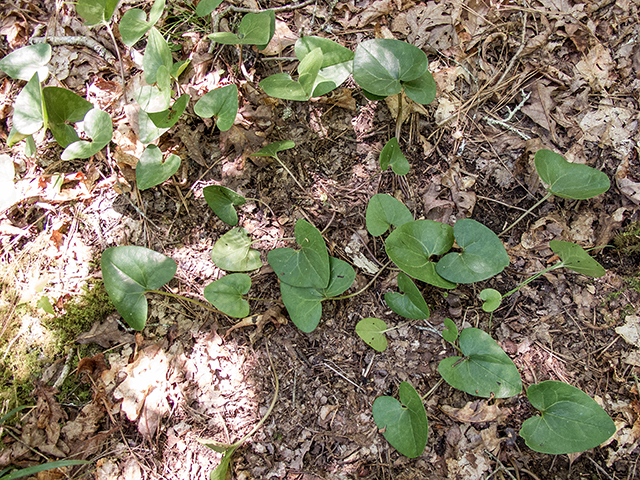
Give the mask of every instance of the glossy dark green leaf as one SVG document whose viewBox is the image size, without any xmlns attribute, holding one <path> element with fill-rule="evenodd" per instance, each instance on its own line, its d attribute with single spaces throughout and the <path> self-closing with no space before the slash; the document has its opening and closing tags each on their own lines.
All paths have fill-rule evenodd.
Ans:
<svg viewBox="0 0 640 480">
<path fill-rule="evenodd" d="M 40 82 L 44 81 L 48 76 L 49 72 L 46 64 L 50 61 L 52 52 L 51 46 L 45 43 L 26 46 L 18 49 L 0 59 L 0 69 L 12 78 L 27 81 L 31 79 L 36 72 Z"/>
<path fill-rule="evenodd" d="M 389 292 L 385 294 L 385 301 L 389 307 L 396 313 L 406 318 L 415 319 L 429 319 L 430 313 L 428 306 L 419 290 L 411 279 L 401 271 L 397 278 L 398 287 L 402 294 L 397 292 Z"/>
<path fill-rule="evenodd" d="M 541 149 L 536 152 L 534 161 L 537 172 L 540 177 L 548 186 L 548 191 L 561 198 L 582 199 L 589 199 L 605 192 L 610 188 L 610 180 L 606 174 L 587 165 L 570 163 L 560 155 L 549 150 Z"/>
<path fill-rule="evenodd" d="M 371 317 L 361 319 L 356 326 L 356 333 L 364 342 L 378 352 L 383 352 L 387 347 L 388 342 L 385 333 L 387 330 L 387 326 L 385 322 L 377 318 Z"/>
<path fill-rule="evenodd" d="M 441 255 L 450 250 L 453 244 L 453 229 L 449 225 L 429 220 L 418 220 L 403 224 L 395 230 L 388 236 L 385 247 L 387 255 L 399 268 L 410 276 L 427 283 L 443 288 L 455 288 L 455 284 L 444 279 L 436 271 L 435 264 L 430 258 L 435 255 Z"/>
<path fill-rule="evenodd" d="M 405 175 L 410 171 L 410 166 L 406 158 L 400 149 L 397 138 L 393 137 L 384 146 L 380 154 L 379 160 L 381 168 L 384 172 L 391 165 L 393 172 L 399 175 Z"/>
<path fill-rule="evenodd" d="M 455 343 L 458 337 L 459 333 L 457 327 L 453 321 L 449 318 L 445 318 L 444 322 L 445 328 L 442 333 L 444 340 L 450 343 Z"/>
<path fill-rule="evenodd" d="M 234 206 L 242 205 L 246 202 L 245 198 L 230 189 L 223 186 L 215 185 L 204 187 L 203 192 L 206 202 L 218 217 L 231 226 L 236 226 L 239 220 Z"/>
<path fill-rule="evenodd" d="M 198 17 L 202 17 L 208 15 L 214 11 L 222 2 L 222 0 L 201 0 L 198 4 L 196 8 L 196 13 Z"/>
<path fill-rule="evenodd" d="M 179 169 L 181 162 L 180 157 L 174 154 L 170 155 L 164 160 L 162 153 L 158 147 L 154 145 L 148 145 L 143 152 L 136 167 L 136 180 L 139 190 L 144 190 L 153 187 L 162 183 L 168 179 Z"/>
<path fill-rule="evenodd" d="M 563 266 L 578 273 L 593 277 L 603 277 L 607 271 L 580 246 L 571 242 L 553 240 L 549 242 L 551 250 L 559 256 L 562 261 Z"/>
<path fill-rule="evenodd" d="M 14 103 L 13 125 L 18 132 L 23 135 L 32 135 L 41 129 L 45 124 L 46 119 L 45 116 L 46 112 L 43 106 L 42 90 L 37 73 L 34 73 L 32 77 L 18 95 Z"/>
<path fill-rule="evenodd" d="M 472 219 L 461 219 L 454 224 L 453 232 L 458 246 L 464 250 L 460 253 L 454 252 L 445 255 L 438 263 L 436 267 L 437 273 L 447 280 L 457 283 L 474 283 L 496 275 L 509 265 L 509 257 L 501 241 L 495 233 L 485 226 Z"/>
<path fill-rule="evenodd" d="M 296 241 L 301 248 L 300 250 L 294 250 L 290 248 L 279 248 L 272 250 L 268 253 L 268 261 L 280 280 L 282 282 L 295 287 L 320 289 L 328 287 L 330 276 L 330 268 L 329 257 L 325 242 L 320 231 L 304 219 L 296 221 L 295 230 Z"/>
<path fill-rule="evenodd" d="M 90 26 L 101 24 L 108 24 L 120 0 L 77 0 L 75 6 L 77 14 L 85 20 L 85 25 Z"/>
<path fill-rule="evenodd" d="M 48 125 L 54 137 L 60 146 L 66 148 L 70 143 L 80 140 L 72 124 L 82 121 L 89 110 L 93 108 L 92 104 L 83 98 L 71 91 L 65 88 L 55 87 L 44 87 L 42 93 L 44 102 L 48 115 Z"/>
<path fill-rule="evenodd" d="M 441 361 L 438 368 L 440 374 L 447 383 L 455 388 L 475 396 L 485 397 L 506 398 L 519 394 L 522 389 L 521 377 L 516 366 L 498 344 L 484 331 L 474 328 L 465 328 L 459 335 L 459 345 L 464 357 L 456 356 L 446 358 Z"/>
<path fill-rule="evenodd" d="M 174 260 L 150 249 L 137 246 L 110 247 L 102 253 L 101 267 L 105 288 L 112 302 L 122 317 L 128 325 L 138 331 L 143 330 L 147 320 L 147 302 L 144 293 L 150 290 L 157 290 L 171 280 L 175 274 L 177 266 Z"/>
<path fill-rule="evenodd" d="M 368 202 L 366 213 L 366 227 L 368 232 L 374 236 L 379 236 L 387 232 L 393 226 L 398 227 L 413 220 L 413 217 L 409 209 L 400 201 L 388 194 L 375 194 Z"/>
<path fill-rule="evenodd" d="M 316 78 L 311 96 L 314 97 L 325 95 L 339 86 L 348 78 L 352 71 L 354 52 L 329 39 L 315 36 L 305 36 L 298 39 L 295 45 L 295 54 L 299 60 L 303 60 L 309 53 L 319 47 L 323 55 L 321 67 Z"/>
<path fill-rule="evenodd" d="M 502 299 L 502 294 L 495 289 L 487 288 L 489 289 L 484 289 L 480 292 L 479 297 L 483 302 L 482 309 L 486 312 L 492 312 L 496 310 L 500 306 Z"/>
<path fill-rule="evenodd" d="M 435 98 L 437 89 L 435 81 L 432 75 L 428 70 L 423 75 L 412 81 L 402 83 L 406 95 L 415 102 L 421 104 L 430 104 Z"/>
<path fill-rule="evenodd" d="M 238 272 L 255 270 L 263 266 L 260 257 L 260 253 L 256 250 L 251 248 L 251 241 L 245 228 L 238 227 L 231 230 L 218 239 L 212 250 L 211 255 L 212 260 L 218 268 L 227 271 L 234 271 Z"/>
<path fill-rule="evenodd" d="M 131 47 L 140 40 L 151 27 L 153 27 L 160 18 L 164 10 L 166 0 L 155 0 L 149 14 L 149 19 L 147 22 L 147 14 L 142 10 L 134 8 L 130 8 L 123 14 L 118 26 L 121 37 L 123 42 L 126 46 Z"/>
<path fill-rule="evenodd" d="M 235 318 L 243 318 L 248 316 L 250 312 L 250 307 L 248 302 L 242 297 L 251 289 L 251 279 L 248 274 L 240 273 L 225 275 L 225 276 L 209 284 L 204 290 L 204 297 L 219 310 L 228 315 Z"/>
<path fill-rule="evenodd" d="M 179 97 L 169 109 L 159 112 L 149 113 L 149 117 L 155 126 L 159 128 L 170 128 L 175 125 L 186 108 L 190 97 L 188 94 L 184 94 Z"/>
<path fill-rule="evenodd" d="M 85 159 L 94 155 L 104 148 L 111 141 L 113 134 L 113 127 L 111 118 L 109 114 L 96 108 L 92 108 L 84 117 L 83 126 L 84 132 L 92 141 L 86 141 L 82 140 L 72 143 L 66 147 L 61 156 L 61 160 Z"/>
<path fill-rule="evenodd" d="M 382 432 L 386 440 L 400 453 L 410 458 L 416 458 L 422 454 L 426 446 L 428 431 L 428 421 L 425 408 L 419 395 L 413 387 L 407 382 L 401 382 L 399 390 L 400 403 L 395 398 L 386 396 L 379 397 L 373 402 L 372 412 L 376 425 Z"/>
<path fill-rule="evenodd" d="M 427 70 L 428 64 L 426 55 L 423 51 L 411 44 L 396 39 L 373 39 L 361 43 L 357 46 L 353 63 L 353 78 L 362 89 L 377 96 L 385 97 L 402 92 L 402 83 L 413 81 L 423 76 Z"/>
<path fill-rule="evenodd" d="M 199 99 L 194 108 L 195 113 L 202 118 L 206 118 L 215 117 L 218 128 L 222 131 L 226 131 L 230 129 L 235 120 L 238 109 L 238 93 L 236 84 L 231 84 L 212 90 Z"/>
<path fill-rule="evenodd" d="M 616 427 L 613 421 L 602 408 L 589 396 L 579 389 L 563 382 L 555 381 L 544 381 L 538 384 L 530 386 L 527 390 L 527 395 L 534 408 L 540 410 L 541 415 L 530 418 L 523 423 L 520 433 L 529 448 L 538 452 L 552 454 L 565 454 L 581 452 L 595 447 L 605 442 L 616 432 Z"/>
</svg>

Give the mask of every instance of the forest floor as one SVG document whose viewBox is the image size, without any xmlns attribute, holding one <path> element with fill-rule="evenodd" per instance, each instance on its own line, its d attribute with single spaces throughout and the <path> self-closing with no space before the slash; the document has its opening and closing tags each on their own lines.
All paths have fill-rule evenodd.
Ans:
<svg viewBox="0 0 640 480">
<path fill-rule="evenodd" d="M 222 457 L 198 439 L 231 443 L 249 432 L 266 412 L 275 393 L 274 374 L 280 379 L 277 402 L 265 424 L 234 454 L 233 478 L 280 479 L 638 479 L 640 408 L 638 385 L 640 373 L 640 257 L 638 125 L 640 81 L 640 4 L 637 0 L 490 2 L 481 1 L 340 0 L 314 3 L 277 13 L 277 33 L 266 52 L 219 45 L 210 50 L 209 21 L 197 18 L 189 2 L 169 1 L 158 27 L 175 47 L 174 60 L 192 60 L 179 82 L 192 99 L 181 123 L 162 136 L 157 146 L 182 156 L 183 168 L 165 184 L 139 193 L 134 168 L 143 146 L 137 139 L 137 112 L 122 91 L 119 63 L 78 45 L 53 46 L 51 85 L 65 85 L 112 115 L 116 133 L 111 147 L 88 161 L 59 161 L 60 147 L 40 138 L 36 157 L 25 157 L 22 144 L 1 152 L 12 157 L 21 198 L 0 217 L 2 253 L 2 414 L 21 402 L 37 406 L 5 428 L 0 466 L 40 464 L 46 458 L 83 458 L 93 462 L 68 474 L 97 480 L 206 479 Z M 543 147 L 607 173 L 612 189 L 592 200 L 549 199 L 503 237 L 511 265 L 492 279 L 447 292 L 419 283 L 432 312 L 430 320 L 405 322 L 383 303 L 384 292 L 395 291 L 397 271 L 384 271 L 368 289 L 356 297 L 324 304 L 322 321 L 314 333 L 302 333 L 289 320 L 280 299 L 278 280 L 266 261 L 266 253 L 292 235 L 295 222 L 303 217 L 322 231 L 332 256 L 374 269 L 359 268 L 351 294 L 366 285 L 387 259 L 381 241 L 366 234 L 365 209 L 372 194 L 388 193 L 403 201 L 416 216 L 452 224 L 459 218 L 473 218 L 498 234 L 545 194 L 531 159 Z M 268 98 L 257 86 L 261 79 L 296 65 L 273 57 L 289 57 L 300 32 L 327 37 L 351 49 L 366 39 L 380 37 L 403 39 L 426 51 L 439 90 L 433 104 L 409 108 L 402 130 L 402 148 L 412 167 L 404 178 L 379 170 L 378 153 L 394 132 L 396 104 L 368 101 L 352 80 L 325 97 L 304 103 Z M 477 399 L 439 382 L 438 362 L 455 352 L 441 337 L 424 328 L 427 323 L 442 331 L 444 318 L 490 332 L 519 368 L 525 386 L 547 379 L 566 381 L 593 396 L 616 422 L 617 432 L 606 444 L 582 454 L 554 456 L 533 452 L 516 436 L 524 420 L 535 413 L 524 394 L 504 400 Z M 256 242 L 265 266 L 252 274 L 251 302 L 253 316 L 241 323 L 165 296 L 149 295 L 149 323 L 141 334 L 124 330 L 104 294 L 98 260 L 106 248 L 118 245 L 143 245 L 175 259 L 179 267 L 169 291 L 202 300 L 204 287 L 223 274 L 209 258 L 213 243 L 230 229 L 208 207 L 201 190 L 212 184 L 222 184 L 252 199 L 239 209 L 240 223 Z M 116 54 L 105 28 L 85 28 L 70 2 L 17 0 L 0 8 L 0 57 L 26 44 L 32 36 L 79 36 L 93 39 Z M 430 432 L 425 453 L 413 460 L 398 454 L 377 430 L 370 407 L 379 395 L 396 395 L 401 381 L 409 381 L 425 399 Z M 491 316 L 480 308 L 479 291 L 490 286 L 504 293 L 554 261 L 549 240 L 570 240 L 588 249 L 607 270 L 603 277 L 591 278 L 563 269 L 546 274 L 511 297 Z M 221 83 L 238 85 L 240 107 L 234 127 L 223 133 L 192 113 L 194 100 Z M 388 350 L 378 354 L 356 337 L 355 324 L 364 317 L 380 317 L 390 326 Z M 7 139 L 18 83 L 0 76 L 0 137 Z M 279 155 L 296 180 L 277 164 L 250 155 L 269 142 L 293 139 L 296 147 Z M 128 86 L 141 76 L 137 52 L 120 44 Z M 255 9 L 282 6 L 284 1 L 244 1 L 242 6 Z M 45 294 L 56 315 L 46 314 L 36 307 Z M 241 13 L 223 17 L 220 28 L 237 25 Z M 135 5 L 148 11 L 151 1 Z"/>
</svg>

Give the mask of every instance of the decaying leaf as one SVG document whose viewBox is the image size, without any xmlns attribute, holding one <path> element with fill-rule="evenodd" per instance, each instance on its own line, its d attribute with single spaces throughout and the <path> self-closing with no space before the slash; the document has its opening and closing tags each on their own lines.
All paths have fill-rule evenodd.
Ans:
<svg viewBox="0 0 640 480">
<path fill-rule="evenodd" d="M 112 314 L 106 318 L 103 322 L 96 321 L 92 326 L 89 332 L 81 333 L 76 339 L 76 343 L 83 344 L 95 343 L 104 348 L 109 348 L 114 345 L 125 343 L 133 343 L 134 336 L 121 330 L 117 321 L 118 314 Z"/>
<path fill-rule="evenodd" d="M 626 342 L 636 347 L 640 348 L 640 316 L 636 315 L 629 315 L 626 317 L 626 321 L 624 325 L 615 328 L 616 333 L 622 336 Z"/>
<path fill-rule="evenodd" d="M 489 404 L 489 400 L 483 399 L 469 402 L 463 407 L 458 409 L 447 405 L 442 405 L 440 408 L 448 415 L 455 419 L 456 421 L 464 423 L 480 423 L 494 421 L 499 419 L 504 415 L 497 403 L 493 404 Z"/>
</svg>

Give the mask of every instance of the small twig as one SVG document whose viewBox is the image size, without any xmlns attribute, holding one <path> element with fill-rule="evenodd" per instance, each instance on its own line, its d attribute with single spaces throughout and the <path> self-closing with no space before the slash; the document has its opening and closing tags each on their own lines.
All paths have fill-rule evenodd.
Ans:
<svg viewBox="0 0 640 480">
<path fill-rule="evenodd" d="M 354 293 L 339 297 L 331 297 L 326 300 L 341 300 L 353 297 L 358 295 L 362 293 L 368 289 L 376 280 L 380 275 L 391 263 L 391 260 L 384 265 L 382 267 L 374 276 L 370 282 L 364 287 L 360 290 Z"/>
<path fill-rule="evenodd" d="M 339 376 L 351 384 L 364 393 L 366 393 L 364 389 L 359 385 L 354 382 L 347 377 L 336 368 L 335 368 L 330 365 L 329 365 L 326 361 L 322 363 L 322 365 L 328 368 L 338 375 Z"/>
<path fill-rule="evenodd" d="M 614 480 L 613 479 L 599 464 L 590 457 L 588 456 L 585 457 L 604 475 L 610 480 Z"/>
<path fill-rule="evenodd" d="M 107 23 L 105 26 L 110 36 L 117 54 L 119 64 L 120 68 L 120 72 L 122 84 L 122 96 L 126 88 L 125 79 L 124 69 L 120 51 L 117 44 L 111 25 Z"/>
<path fill-rule="evenodd" d="M 51 36 L 49 37 L 34 37 L 29 40 L 30 44 L 48 43 L 53 46 L 72 45 L 79 46 L 83 46 L 91 49 L 99 55 L 109 62 L 116 60 L 112 53 L 108 51 L 105 47 L 96 41 L 88 37 L 80 36 Z"/>
<path fill-rule="evenodd" d="M 526 34 L 527 24 L 527 14 L 523 10 L 522 14 L 523 16 L 523 20 L 522 37 L 520 46 L 516 54 L 512 58 L 506 69 L 503 73 L 500 79 L 497 83 L 497 85 L 500 85 L 514 66 L 516 62 L 519 58 L 521 54 L 525 47 Z"/>
<path fill-rule="evenodd" d="M 74 350 L 70 349 L 67 355 L 64 366 L 58 378 L 54 384 L 53 383 L 53 388 L 59 389 L 62 385 L 69 374 L 71 367 L 71 361 L 73 356 Z"/>
<path fill-rule="evenodd" d="M 495 119 L 487 117 L 484 117 L 484 119 L 488 124 L 493 125 L 498 125 L 507 130 L 515 133 L 525 140 L 529 140 L 532 138 L 524 133 L 520 131 L 516 128 L 508 124 L 516 113 L 523 107 L 526 102 L 530 97 L 531 93 L 522 91 L 523 98 L 521 102 L 512 110 L 507 106 L 506 107 L 509 113 L 504 119 Z"/>
<path fill-rule="evenodd" d="M 527 211 L 526 209 L 508 204 L 492 198 L 486 197 L 480 195 L 476 195 L 476 198 L 487 201 L 489 201 L 497 203 L 506 207 L 518 210 L 525 212 Z"/>
</svg>

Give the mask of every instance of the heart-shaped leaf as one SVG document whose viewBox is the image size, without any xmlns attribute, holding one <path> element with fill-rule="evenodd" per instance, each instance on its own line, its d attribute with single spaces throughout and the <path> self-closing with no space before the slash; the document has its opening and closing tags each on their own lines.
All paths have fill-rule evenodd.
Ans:
<svg viewBox="0 0 640 480">
<path fill-rule="evenodd" d="M 435 98 L 437 89 L 435 81 L 431 73 L 427 70 L 423 75 L 414 80 L 407 82 L 402 82 L 405 94 L 413 101 L 420 104 L 430 104 Z"/>
<path fill-rule="evenodd" d="M 54 137 L 60 146 L 65 148 L 70 144 L 80 139 L 72 125 L 83 120 L 88 111 L 92 109 L 93 105 L 89 102 L 73 92 L 65 88 L 55 87 L 45 87 L 42 91 L 44 102 L 48 116 L 48 125 Z"/>
<path fill-rule="evenodd" d="M 37 132 L 44 126 L 46 111 L 43 104 L 42 90 L 37 73 L 34 73 L 32 77 L 18 95 L 14 103 L 13 124 L 14 128 L 22 135 L 31 135 Z"/>
<path fill-rule="evenodd" d="M 350 287 L 355 279 L 355 271 L 348 263 L 333 257 L 329 257 L 330 269 L 329 285 L 325 288 L 306 288 L 294 287 L 285 283 L 280 284 L 282 299 L 292 321 L 301 331 L 308 333 L 315 330 L 321 318 L 322 312 L 321 302 L 341 294 Z"/>
<path fill-rule="evenodd" d="M 238 216 L 234 206 L 242 205 L 246 202 L 245 198 L 238 194 L 232 190 L 222 186 L 214 185 L 203 188 L 203 192 L 206 202 L 218 217 L 231 226 L 237 225 L 238 221 Z"/>
<path fill-rule="evenodd" d="M 441 255 L 447 252 L 453 246 L 453 229 L 449 225 L 429 220 L 420 220 L 405 223 L 392 232 L 387 239 L 385 249 L 388 256 L 402 270 L 412 277 L 427 283 L 443 288 L 455 288 L 455 284 L 444 279 L 437 273 L 435 263 L 429 259 L 434 255 Z"/>
<path fill-rule="evenodd" d="M 400 272 L 397 278 L 398 287 L 403 294 L 395 292 L 389 292 L 385 294 L 385 301 L 389 307 L 396 313 L 404 317 L 412 319 L 427 319 L 430 315 L 429 309 L 421 293 L 412 280 L 404 273 Z"/>
<path fill-rule="evenodd" d="M 465 328 L 459 335 L 459 347 L 465 357 L 454 356 L 443 359 L 438 366 L 439 373 L 448 384 L 455 388 L 475 396 L 485 397 L 506 398 L 519 394 L 522 389 L 521 378 L 517 368 L 508 356 L 488 334 L 481 330 L 474 328 Z"/>
<path fill-rule="evenodd" d="M 157 29 L 153 27 L 149 31 L 147 44 L 143 58 L 143 64 L 145 80 L 149 85 L 156 83 L 158 70 L 159 66 L 164 66 L 169 74 L 173 64 L 171 52 L 166 41 Z"/>
<path fill-rule="evenodd" d="M 214 11 L 222 2 L 222 0 L 201 0 L 198 4 L 196 8 L 196 13 L 198 17 L 202 17 L 208 15 Z"/>
<path fill-rule="evenodd" d="M 252 242 L 244 228 L 239 227 L 231 230 L 218 239 L 213 248 L 211 254 L 212 260 L 218 268 L 227 271 L 234 271 L 238 272 L 256 270 L 262 266 L 260 254 L 257 250 L 250 248 Z"/>
<path fill-rule="evenodd" d="M 387 194 L 377 194 L 372 196 L 368 203 L 366 213 L 366 226 L 369 233 L 374 236 L 379 236 L 387 232 L 391 226 L 398 227 L 413 220 L 413 217 L 409 209 L 401 202 L 395 198 Z"/>
<path fill-rule="evenodd" d="M 363 341 L 377 351 L 382 352 L 387 349 L 387 340 L 385 333 L 387 330 L 387 326 L 385 322 L 377 318 L 371 317 L 361 319 L 356 326 L 356 332 Z"/>
<path fill-rule="evenodd" d="M 356 48 L 353 66 L 353 77 L 357 84 L 366 91 L 377 96 L 385 97 L 402 92 L 402 82 L 410 82 L 423 76 L 427 70 L 428 64 L 426 54 L 415 46 L 405 42 L 393 39 L 373 39 L 360 43 Z"/>
<path fill-rule="evenodd" d="M 238 109 L 238 96 L 237 87 L 234 83 L 212 90 L 199 99 L 194 108 L 195 113 L 199 116 L 203 118 L 215 117 L 218 128 L 222 131 L 226 131 L 230 129 L 235 120 Z"/>
<path fill-rule="evenodd" d="M 385 438 L 398 452 L 410 458 L 416 458 L 422 454 L 426 446 L 428 431 L 428 420 L 422 400 L 416 390 L 407 382 L 402 382 L 399 387 L 399 403 L 395 398 L 386 396 L 379 397 L 373 402 L 372 413 L 377 427 L 382 431 Z"/>
<path fill-rule="evenodd" d="M 560 155 L 549 150 L 541 149 L 536 152 L 534 161 L 537 172 L 540 177 L 548 186 L 548 191 L 561 198 L 582 199 L 589 199 L 605 192 L 610 188 L 610 180 L 606 174 L 587 165 L 570 163 Z"/>
<path fill-rule="evenodd" d="M 61 156 L 62 160 L 83 159 L 89 158 L 97 153 L 111 141 L 113 134 L 113 127 L 111 118 L 109 114 L 94 107 L 84 116 L 83 127 L 85 134 L 93 140 L 90 142 L 82 140 L 73 143 L 66 147 Z"/>
<path fill-rule="evenodd" d="M 168 128 L 158 128 L 153 122 L 150 117 L 148 113 L 141 109 L 140 109 L 138 113 L 139 133 L 139 140 L 144 144 L 150 143 L 158 138 L 167 131 L 170 129 Z"/>
<path fill-rule="evenodd" d="M 148 145 L 143 152 L 136 167 L 136 180 L 139 190 L 143 190 L 153 187 L 162 183 L 171 177 L 178 169 L 181 163 L 180 157 L 174 154 L 169 155 L 166 159 L 163 159 L 162 153 L 158 147 L 154 145 Z"/>
<path fill-rule="evenodd" d="M 51 59 L 52 50 L 50 45 L 46 43 L 29 45 L 16 50 L 0 59 L 0 69 L 12 78 L 27 81 L 31 79 L 36 72 L 38 76 L 40 82 L 44 81 L 48 77 L 49 71 L 46 65 Z"/>
<path fill-rule="evenodd" d="M 453 321 L 449 318 L 445 318 L 444 322 L 445 328 L 442 333 L 444 340 L 450 343 L 454 343 L 458 337 L 458 331 L 457 327 Z"/>
<path fill-rule="evenodd" d="M 483 311 L 488 312 L 492 312 L 496 310 L 500 306 L 502 299 L 502 294 L 495 289 L 487 288 L 489 289 L 484 289 L 480 292 L 479 297 L 484 302 L 482 306 Z"/>
<path fill-rule="evenodd" d="M 487 227 L 472 219 L 461 219 L 454 224 L 453 232 L 458 246 L 464 250 L 460 253 L 450 253 L 444 256 L 438 263 L 436 267 L 437 273 L 447 280 L 457 283 L 474 283 L 496 275 L 509 265 L 509 257 L 502 243 L 496 234 Z"/>
<path fill-rule="evenodd" d="M 120 0 L 77 0 L 75 6 L 77 14 L 86 20 L 85 25 L 90 26 L 101 24 L 108 24 Z"/>
<path fill-rule="evenodd" d="M 281 282 L 295 287 L 306 288 L 325 288 L 329 285 L 330 273 L 330 263 L 325 242 L 320 231 L 304 219 L 299 219 L 295 226 L 295 238 L 301 249 L 297 251 L 290 248 L 278 248 L 270 251 L 267 258 L 269 263 L 274 270 Z"/>
<path fill-rule="evenodd" d="M 275 15 L 273 10 L 266 10 L 259 13 L 247 13 L 242 19 L 238 27 L 238 31 L 237 35 L 227 32 L 218 32 L 208 35 L 211 40 L 223 44 L 236 44 L 257 45 L 259 50 L 264 49 L 271 39 L 275 31 Z"/>
<path fill-rule="evenodd" d="M 159 128 L 170 128 L 175 125 L 186 108 L 190 97 L 188 94 L 184 94 L 179 97 L 169 109 L 159 112 L 149 113 L 149 117 L 155 126 Z"/>
<path fill-rule="evenodd" d="M 257 152 L 252 154 L 251 156 L 266 157 L 270 157 L 278 159 L 278 155 L 277 154 L 281 151 L 287 150 L 295 147 L 295 142 L 287 140 L 285 141 L 277 141 L 269 144 L 262 148 Z"/>
<path fill-rule="evenodd" d="M 243 318 L 248 316 L 250 312 L 250 307 L 248 302 L 242 297 L 248 292 L 251 287 L 251 279 L 248 274 L 240 273 L 233 273 L 225 276 L 209 284 L 204 290 L 204 297 L 219 310 L 228 315 L 235 318 Z"/>
<path fill-rule="evenodd" d="M 409 172 L 410 166 L 406 158 L 400 149 L 397 138 L 393 137 L 384 146 L 380 154 L 379 160 L 382 171 L 385 171 L 391 165 L 393 172 L 399 175 L 405 175 Z"/>
<path fill-rule="evenodd" d="M 559 256 L 562 261 L 562 265 L 578 273 L 593 277 L 603 277 L 607 271 L 580 246 L 571 242 L 553 240 L 549 242 L 551 250 Z"/>
<path fill-rule="evenodd" d="M 541 415 L 527 419 L 523 424 L 519 433 L 525 440 L 528 447 L 537 452 L 552 454 L 565 454 L 581 452 L 595 447 L 606 441 L 616 432 L 616 427 L 613 421 L 602 408 L 589 396 L 579 389 L 560 381 L 544 381 L 538 384 L 530 386 L 527 390 L 527 396 L 534 408 L 540 410 Z"/>
<path fill-rule="evenodd" d="M 160 66 L 158 70 L 156 78 L 158 82 L 156 86 L 143 85 L 138 90 L 134 92 L 134 98 L 139 104 L 142 110 L 148 113 L 158 113 L 162 115 L 169 109 L 170 105 L 172 92 L 170 86 L 170 76 L 165 66 Z"/>
<path fill-rule="evenodd" d="M 352 72 L 354 53 L 350 50 L 329 39 L 315 36 L 304 36 L 297 40 L 295 46 L 295 53 L 298 59 L 302 60 L 311 52 L 317 48 L 320 48 L 323 56 L 322 64 L 315 81 L 311 96 L 318 97 L 327 94 L 342 84 Z"/>
<path fill-rule="evenodd" d="M 306 54 L 298 66 L 298 81 L 294 81 L 288 74 L 278 74 L 268 77 L 260 82 L 259 86 L 269 95 L 276 98 L 298 101 L 305 101 L 309 99 L 314 91 L 320 70 L 324 60 L 321 47 L 318 47 Z"/>
<path fill-rule="evenodd" d="M 131 47 L 141 39 L 144 35 L 161 17 L 165 7 L 166 0 L 155 0 L 150 12 L 148 22 L 146 13 L 142 10 L 133 8 L 129 9 L 123 14 L 118 26 L 121 37 L 123 42 L 126 46 Z"/>
<path fill-rule="evenodd" d="M 147 301 L 144 295 L 146 291 L 158 289 L 171 280 L 175 274 L 177 266 L 174 260 L 159 253 L 143 247 L 133 246 L 110 247 L 102 253 L 101 267 L 105 288 L 117 310 L 130 327 L 138 331 L 143 330 L 147 320 Z"/>
</svg>

